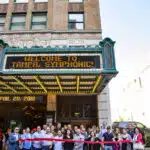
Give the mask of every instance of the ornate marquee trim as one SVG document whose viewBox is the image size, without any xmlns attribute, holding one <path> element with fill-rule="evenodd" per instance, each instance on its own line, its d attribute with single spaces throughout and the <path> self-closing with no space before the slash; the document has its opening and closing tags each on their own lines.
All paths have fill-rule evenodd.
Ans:
<svg viewBox="0 0 150 150">
<path fill-rule="evenodd" d="M 31 34 L 10 34 L 0 35 L 0 39 L 7 43 L 11 47 L 21 47 L 21 48 L 25 47 L 30 48 L 34 46 L 39 46 L 46 47 L 50 46 L 54 47 L 58 45 L 59 46 L 63 46 L 78 45 L 83 46 L 94 45 L 92 46 L 98 45 L 99 41 L 101 38 L 101 34 L 89 34 L 91 33 L 85 34 L 87 33 L 83 34 L 84 33 L 80 34 L 78 33 L 70 34 L 66 33 L 62 34 L 42 33 L 38 33 L 33 34 L 29 33 Z"/>
</svg>

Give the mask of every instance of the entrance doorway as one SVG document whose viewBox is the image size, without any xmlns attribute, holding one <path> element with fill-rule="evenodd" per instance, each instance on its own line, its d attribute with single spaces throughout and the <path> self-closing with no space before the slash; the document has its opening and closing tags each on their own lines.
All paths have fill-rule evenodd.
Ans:
<svg viewBox="0 0 150 150">
<path fill-rule="evenodd" d="M 10 103 L 1 103 L 0 106 L 0 123 L 2 127 L 3 130 L 7 130 L 8 128 L 15 129 L 13 128 L 17 126 L 21 129 L 28 127 L 33 128 L 37 126 L 38 125 L 43 125 L 45 123 L 46 119 L 46 104 L 44 103 L 39 103 L 41 104 L 35 103 L 12 103 L 8 102 Z"/>
<path fill-rule="evenodd" d="M 80 125 L 81 123 L 85 125 L 88 125 L 97 124 L 97 96 L 79 96 L 75 95 L 77 96 L 57 96 L 57 119 L 59 122 L 66 123 L 70 123 L 74 125 Z"/>
</svg>

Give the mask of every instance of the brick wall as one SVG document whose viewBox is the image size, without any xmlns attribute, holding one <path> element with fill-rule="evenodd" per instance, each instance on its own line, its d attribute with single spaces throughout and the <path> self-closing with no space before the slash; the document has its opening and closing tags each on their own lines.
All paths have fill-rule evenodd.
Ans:
<svg viewBox="0 0 150 150">
<path fill-rule="evenodd" d="M 84 4 L 85 18 L 85 29 L 101 29 L 100 19 L 99 4 L 99 0 L 86 0 Z"/>
<path fill-rule="evenodd" d="M 23 12 L 24 14 L 27 10 L 26 24 L 25 28 L 27 29 L 25 30 L 30 30 L 30 26 L 31 22 L 32 12 L 48 12 L 48 21 L 47 23 L 48 29 L 55 30 L 68 30 L 68 12 L 83 12 L 84 10 L 85 18 L 85 33 L 87 29 L 88 30 L 100 30 L 101 28 L 100 20 L 99 5 L 99 0 L 85 0 L 84 3 L 85 4 L 79 3 L 71 3 L 69 4 L 67 0 L 48 0 L 48 3 L 34 3 L 33 0 L 29 0 L 29 2 L 27 3 L 22 3 L 20 4 L 14 3 L 14 0 L 10 0 L 9 4 L 1 4 L 0 7 L 0 13 L 7 13 L 6 17 L 5 30 L 6 31 L 8 31 L 10 26 L 11 16 L 13 12 L 21 13 Z M 3 11 L 4 9 L 5 7 L 5 11 Z"/>
</svg>

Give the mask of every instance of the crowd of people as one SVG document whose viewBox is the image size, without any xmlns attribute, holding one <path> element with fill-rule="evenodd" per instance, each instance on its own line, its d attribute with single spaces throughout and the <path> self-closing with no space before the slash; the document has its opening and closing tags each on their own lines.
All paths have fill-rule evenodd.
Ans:
<svg viewBox="0 0 150 150">
<path fill-rule="evenodd" d="M 37 126 L 37 128 L 33 128 L 30 132 L 30 128 L 28 126 L 27 128 L 22 130 L 21 132 L 17 126 L 11 133 L 11 129 L 8 129 L 7 133 L 5 134 L 1 132 L 0 133 L 1 149 L 10 150 L 65 150 L 98 150 L 102 149 L 107 150 L 140 150 L 144 149 L 144 141 L 143 137 L 138 128 L 135 128 L 134 131 L 129 129 L 124 128 L 120 131 L 119 127 L 112 130 L 110 125 L 106 127 L 104 123 L 100 128 L 94 125 L 91 127 L 87 128 L 83 125 L 77 126 L 73 126 L 70 124 L 62 126 L 61 123 L 57 123 L 56 127 L 50 123 L 51 124 L 45 124 L 41 130 L 41 126 Z M 82 141 L 90 141 L 95 143 L 87 143 Z M 47 139 L 54 139 L 52 140 L 45 140 Z M 63 141 L 57 141 L 59 140 L 65 140 Z M 112 142 L 110 143 L 104 143 L 106 142 Z M 26 140 L 28 139 L 33 139 L 31 140 Z M 35 139 L 40 139 L 38 140 L 33 140 Z M 70 141 L 72 142 L 67 142 Z M 114 142 L 117 141 L 119 142 Z"/>
</svg>

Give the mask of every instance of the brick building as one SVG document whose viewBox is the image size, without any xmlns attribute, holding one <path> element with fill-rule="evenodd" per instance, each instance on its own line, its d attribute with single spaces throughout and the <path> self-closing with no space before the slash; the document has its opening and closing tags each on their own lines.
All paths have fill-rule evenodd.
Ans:
<svg viewBox="0 0 150 150">
<path fill-rule="evenodd" d="M 28 0 L 9 0 L 0 5 L 0 35 L 1 51 L 0 90 L 0 99 L 1 103 L 0 110 L 4 113 L 0 113 L 0 122 L 4 125 L 8 124 L 10 126 L 18 124 L 22 126 L 28 125 L 31 120 L 36 124 L 40 124 L 51 121 L 59 121 L 66 123 L 78 124 L 82 122 L 85 124 L 95 124 L 105 122 L 110 123 L 110 113 L 109 90 L 107 86 L 108 82 L 118 73 L 115 67 L 114 42 L 108 38 L 102 39 L 101 23 L 100 19 L 99 0 L 34 0 L 36 1 Z M 23 117 L 24 121 L 19 120 Z M 6 110 L 11 110 L 7 112 Z"/>
</svg>

